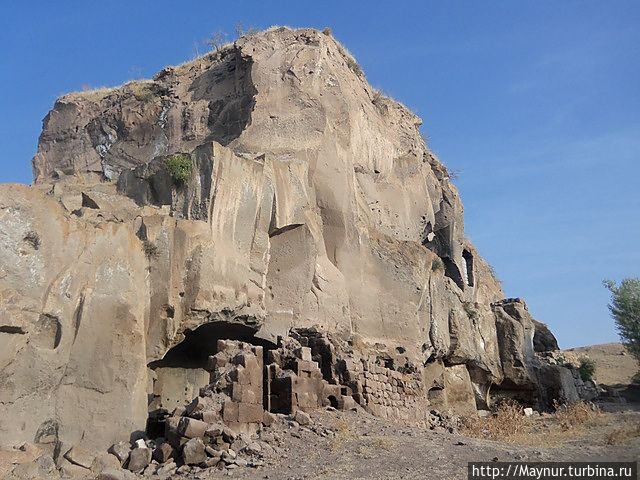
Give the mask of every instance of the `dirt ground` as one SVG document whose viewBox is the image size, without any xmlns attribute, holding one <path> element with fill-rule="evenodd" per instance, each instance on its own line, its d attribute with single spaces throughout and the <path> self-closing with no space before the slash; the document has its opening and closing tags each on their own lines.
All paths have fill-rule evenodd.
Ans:
<svg viewBox="0 0 640 480">
<path fill-rule="evenodd" d="M 600 403 L 596 412 L 584 405 L 563 415 L 542 414 L 527 418 L 520 415 L 492 420 L 495 424 L 516 423 L 513 434 L 494 436 L 500 440 L 473 437 L 486 437 L 485 420 L 471 419 L 475 429 L 462 427 L 457 434 L 405 426 L 372 416 L 361 409 L 357 412 L 319 411 L 311 413 L 313 423 L 305 428 L 283 418 L 271 429 L 280 440 L 272 442 L 276 449 L 263 457 L 264 465 L 258 468 L 241 467 L 223 472 L 213 468 L 174 475 L 170 478 L 204 480 L 227 477 L 252 480 L 350 479 L 467 479 L 467 461 L 640 461 L 640 403 L 631 398 L 628 402 Z M 632 356 L 620 354 L 622 348 L 618 343 L 571 350 L 577 353 L 585 353 L 596 362 L 596 378 L 601 384 L 616 385 L 620 390 L 630 389 L 626 385 L 637 371 L 637 365 Z M 0 452 L 0 480 L 15 464 L 32 460 L 39 455 L 35 447 L 27 445 L 25 451 Z M 161 478 L 156 475 L 144 478 Z"/>
<path fill-rule="evenodd" d="M 498 442 L 476 439 L 457 434 L 441 433 L 396 425 L 360 412 L 319 412 L 313 415 L 315 421 L 337 432 L 335 438 L 325 438 L 300 429 L 300 439 L 287 434 L 284 455 L 270 460 L 266 466 L 256 470 L 244 469 L 233 471 L 232 476 L 245 479 L 276 479 L 289 480 L 322 478 L 337 479 L 467 479 L 467 461 L 624 461 L 638 460 L 640 456 L 640 430 L 634 430 L 629 438 L 626 433 L 615 434 L 620 430 L 627 432 L 626 426 L 640 426 L 640 411 L 602 413 L 596 425 L 589 425 L 561 435 L 559 431 L 551 445 L 545 444 L 550 435 L 541 432 L 522 444 L 513 442 Z M 214 470 L 190 475 L 183 478 L 203 479 L 222 478 L 223 474 Z M 533 426 L 551 422 L 551 416 L 530 420 Z"/>
<path fill-rule="evenodd" d="M 471 438 L 463 435 L 438 432 L 398 425 L 372 416 L 364 412 L 339 412 L 317 411 L 312 416 L 315 424 L 335 431 L 335 436 L 323 437 L 304 427 L 293 426 L 283 438 L 282 451 L 265 459 L 265 466 L 255 469 L 246 467 L 223 473 L 214 468 L 170 477 L 176 478 L 208 480 L 218 478 L 289 480 L 310 479 L 466 479 L 467 461 L 639 461 L 640 455 L 640 405 L 635 405 L 637 410 L 601 414 L 597 422 L 562 434 L 558 429 L 550 442 L 550 435 L 543 432 L 543 424 L 553 423 L 553 415 L 530 420 L 531 426 L 541 431 L 531 437 L 521 436 L 511 441 L 494 441 Z"/>
<path fill-rule="evenodd" d="M 609 386 L 630 384 L 633 378 L 640 369 L 637 360 L 629 354 L 619 342 L 567 349 L 566 351 L 575 353 L 579 355 L 585 354 L 596 363 L 596 371 L 594 376 L 597 383 Z"/>
</svg>

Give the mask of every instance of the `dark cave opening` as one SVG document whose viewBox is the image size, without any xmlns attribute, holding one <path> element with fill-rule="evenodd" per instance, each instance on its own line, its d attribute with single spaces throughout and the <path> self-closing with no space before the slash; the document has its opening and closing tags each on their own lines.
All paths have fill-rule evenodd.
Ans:
<svg viewBox="0 0 640 480">
<path fill-rule="evenodd" d="M 473 287 L 474 285 L 474 277 L 473 260 L 473 256 L 470 251 L 465 249 L 462 254 L 465 263 L 466 271 L 466 278 L 468 286 Z"/>
<path fill-rule="evenodd" d="M 461 290 L 464 290 L 464 281 L 458 267 L 453 260 L 449 257 L 444 257 L 442 258 L 445 268 L 445 276 L 449 277 Z"/>
<path fill-rule="evenodd" d="M 515 384 L 509 380 L 505 380 L 501 384 L 492 386 L 490 390 L 488 399 L 489 406 L 498 405 L 502 402 L 507 401 L 514 401 L 524 406 L 533 407 L 538 407 L 539 396 L 537 391 L 533 385 L 528 386 Z"/>
<path fill-rule="evenodd" d="M 169 350 L 162 359 L 150 363 L 149 367 L 153 369 L 162 367 L 175 368 L 206 368 L 208 357 L 217 354 L 217 340 L 236 340 L 246 342 L 258 346 L 263 346 L 266 355 L 267 350 L 276 348 L 275 344 L 255 336 L 257 329 L 239 323 L 223 322 L 218 321 L 204 324 L 192 331 L 186 330 L 184 340 Z"/>
</svg>

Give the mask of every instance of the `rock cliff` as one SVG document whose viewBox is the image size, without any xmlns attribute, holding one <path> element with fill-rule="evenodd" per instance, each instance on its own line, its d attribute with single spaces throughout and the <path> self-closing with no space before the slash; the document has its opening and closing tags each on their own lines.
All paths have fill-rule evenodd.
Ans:
<svg viewBox="0 0 640 480">
<path fill-rule="evenodd" d="M 288 410 L 351 398 L 375 414 L 419 421 L 433 407 L 467 412 L 491 404 L 491 385 L 530 391 L 529 402 L 537 400 L 535 373 L 526 366 L 534 360 L 534 325 L 523 303 L 505 301 L 499 282 L 464 234 L 463 205 L 446 169 L 428 148 L 419 132 L 421 120 L 404 106 L 373 90 L 350 54 L 330 36 L 314 30 L 278 28 L 244 37 L 191 63 L 163 69 L 152 80 L 132 82 L 118 88 L 70 94 L 60 98 L 46 118 L 33 164 L 34 186 L 0 186 L 0 366 L 0 441 L 8 446 L 23 441 L 48 442 L 63 454 L 73 446 L 100 450 L 149 428 L 149 412 L 168 412 L 200 395 L 221 366 L 212 362 L 225 340 L 255 344 L 267 376 L 264 405 L 297 391 L 294 403 L 286 396 Z M 307 381 L 290 384 L 284 394 L 280 374 L 290 368 Z M 300 354 L 287 354 L 288 338 Z"/>
</svg>

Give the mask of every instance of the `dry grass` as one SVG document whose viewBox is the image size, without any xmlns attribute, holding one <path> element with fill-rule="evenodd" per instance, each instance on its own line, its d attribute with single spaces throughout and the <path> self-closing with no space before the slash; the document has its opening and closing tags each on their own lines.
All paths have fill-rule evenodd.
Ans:
<svg viewBox="0 0 640 480">
<path fill-rule="evenodd" d="M 553 403 L 556 410 L 555 419 L 561 428 L 565 431 L 587 423 L 595 423 L 601 416 L 601 412 L 595 405 L 584 402 L 580 402 L 572 405 L 560 405 L 556 402 Z"/>
<path fill-rule="evenodd" d="M 136 83 L 131 85 L 134 96 L 137 100 L 145 103 L 150 101 L 155 98 L 156 94 L 152 87 L 152 84 L 148 83 L 149 84 L 140 83 Z"/>
<path fill-rule="evenodd" d="M 472 437 L 489 439 L 494 440 L 508 441 L 525 431 L 526 425 L 526 418 L 524 415 L 522 407 L 516 403 L 508 403 L 506 402 L 500 405 L 496 413 L 489 418 L 467 417 L 463 419 L 463 433 Z"/>
<path fill-rule="evenodd" d="M 143 243 L 143 251 L 144 251 L 147 258 L 152 259 L 158 257 L 159 253 L 159 250 L 156 244 L 148 240 L 144 240 Z"/>
<path fill-rule="evenodd" d="M 360 439 L 361 443 L 357 446 L 356 451 L 357 454 L 365 459 L 370 459 L 380 455 L 384 451 L 389 451 L 393 450 L 394 443 L 391 439 L 381 436 L 377 436 L 373 437 L 361 437 Z"/>
<path fill-rule="evenodd" d="M 344 419 L 338 419 L 333 427 L 335 434 L 330 444 L 330 450 L 335 451 L 340 450 L 345 442 L 356 439 L 357 437 L 352 431 L 348 422 Z"/>
<path fill-rule="evenodd" d="M 99 101 L 122 86 L 108 87 L 101 87 L 93 88 L 87 85 L 82 85 L 82 91 L 76 92 L 71 92 L 64 95 L 61 98 L 72 100 L 79 98 L 88 100 Z"/>
<path fill-rule="evenodd" d="M 332 37 L 335 42 L 339 52 L 343 57 L 349 69 L 351 69 L 358 77 L 363 78 L 364 74 L 354 55 L 343 45 L 334 37 Z"/>
<path fill-rule="evenodd" d="M 80 91 L 67 93 L 61 97 L 72 100 L 77 98 L 81 98 L 86 100 L 99 101 L 108 95 L 119 90 L 127 87 L 131 89 L 137 99 L 143 101 L 147 101 L 151 99 L 154 94 L 151 88 L 153 81 L 149 80 L 130 80 L 122 84 L 110 87 L 98 87 L 94 88 L 86 84 L 82 85 L 82 90 Z"/>
<path fill-rule="evenodd" d="M 557 446 L 593 433 L 593 428 L 602 426 L 607 422 L 603 414 L 592 404 L 581 402 L 570 406 L 562 405 L 556 405 L 556 412 L 551 415 L 535 418 L 525 418 L 522 407 L 514 403 L 506 403 L 500 406 L 495 414 L 489 418 L 470 417 L 463 419 L 463 433 L 471 437 L 493 440 L 529 446 Z"/>
<path fill-rule="evenodd" d="M 388 438 L 380 436 L 381 437 L 375 437 L 371 439 L 370 439 L 369 443 L 374 449 L 379 450 L 390 450 L 393 444 L 393 442 Z"/>
</svg>

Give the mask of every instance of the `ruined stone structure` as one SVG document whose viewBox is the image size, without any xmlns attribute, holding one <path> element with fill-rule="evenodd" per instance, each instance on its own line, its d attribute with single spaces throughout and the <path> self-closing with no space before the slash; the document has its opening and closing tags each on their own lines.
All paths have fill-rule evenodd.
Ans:
<svg viewBox="0 0 640 480">
<path fill-rule="evenodd" d="M 219 422 L 246 431 L 265 421 L 265 413 L 306 411 L 326 405 L 347 409 L 359 405 L 376 415 L 416 422 L 426 421 L 432 408 L 465 412 L 487 407 L 496 395 L 518 396 L 530 404 L 548 400 L 539 388 L 534 340 L 536 328 L 522 301 L 506 300 L 490 268 L 464 236 L 463 206 L 445 168 L 426 145 L 418 129 L 422 121 L 407 108 L 372 89 L 350 55 L 332 37 L 314 30 L 278 28 L 252 35 L 182 66 L 165 68 L 150 81 L 132 82 L 117 88 L 61 96 L 47 116 L 33 163 L 34 186 L 2 185 L 0 189 L 0 440 L 6 446 L 26 441 L 50 445 L 57 458 L 72 448 L 102 451 L 119 441 L 163 432 L 173 448 L 186 448 L 188 458 L 201 457 L 200 436 Z"/>
</svg>

